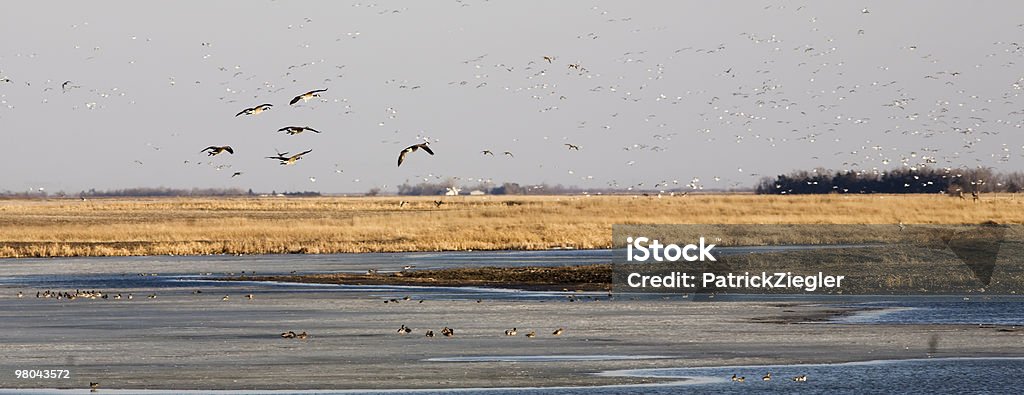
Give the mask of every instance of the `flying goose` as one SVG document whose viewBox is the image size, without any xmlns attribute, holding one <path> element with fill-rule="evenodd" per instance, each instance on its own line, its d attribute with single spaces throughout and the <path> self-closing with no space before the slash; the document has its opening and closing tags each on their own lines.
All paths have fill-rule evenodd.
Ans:
<svg viewBox="0 0 1024 395">
<path fill-rule="evenodd" d="M 327 89 L 322 89 L 314 90 L 304 93 L 293 98 L 289 103 L 289 105 L 293 105 L 300 101 L 307 102 L 315 97 L 320 97 L 319 93 L 327 91 Z"/>
<path fill-rule="evenodd" d="M 579 146 L 572 144 L 566 143 L 565 146 L 567 146 L 569 150 L 579 150 Z"/>
<path fill-rule="evenodd" d="M 305 131 L 310 131 L 316 133 L 321 133 L 321 132 L 310 127 L 306 126 L 288 126 L 277 130 L 280 132 L 285 132 L 289 135 L 295 135 L 301 133 Z"/>
<path fill-rule="evenodd" d="M 484 150 L 480 152 L 484 155 L 489 155 L 493 156 L 493 155 L 492 151 L 488 150 Z"/>
<path fill-rule="evenodd" d="M 505 155 L 509 156 L 510 157 L 514 158 L 514 157 L 513 153 L 509 151 L 505 151 L 504 154 Z"/>
<path fill-rule="evenodd" d="M 434 155 L 433 151 L 428 147 L 429 142 L 423 142 L 425 143 L 416 144 L 408 147 L 402 150 L 398 158 L 398 166 L 400 167 L 403 162 L 405 158 L 409 153 L 417 151 L 418 149 L 422 149 L 431 155 Z"/>
<path fill-rule="evenodd" d="M 271 157 L 266 157 L 266 158 L 279 160 L 281 165 L 291 165 L 298 161 L 304 155 L 310 153 L 312 149 L 306 151 L 287 157 L 283 156 L 288 154 L 287 153 L 281 154 L 277 156 Z"/>
<path fill-rule="evenodd" d="M 243 115 L 257 115 L 269 109 L 274 105 L 265 103 L 266 104 L 261 104 L 257 106 L 245 109 L 236 114 L 236 117 Z"/>
<path fill-rule="evenodd" d="M 233 154 L 234 152 L 231 146 L 210 146 L 200 151 L 201 152 L 207 152 L 209 156 L 213 156 L 217 155 L 226 151 L 230 154 Z"/>
</svg>

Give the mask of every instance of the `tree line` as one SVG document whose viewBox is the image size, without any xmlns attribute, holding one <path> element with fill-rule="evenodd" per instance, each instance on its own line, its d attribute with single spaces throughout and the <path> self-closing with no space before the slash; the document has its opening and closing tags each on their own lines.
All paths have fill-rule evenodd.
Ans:
<svg viewBox="0 0 1024 395">
<path fill-rule="evenodd" d="M 755 187 L 755 194 L 817 194 L 840 193 L 944 193 L 957 195 L 961 193 L 1021 192 L 1024 188 L 1024 173 L 1018 172 L 1000 173 L 988 168 L 966 169 L 898 169 L 886 172 L 836 171 L 818 168 L 810 171 L 800 170 L 774 177 L 764 177 Z"/>
</svg>

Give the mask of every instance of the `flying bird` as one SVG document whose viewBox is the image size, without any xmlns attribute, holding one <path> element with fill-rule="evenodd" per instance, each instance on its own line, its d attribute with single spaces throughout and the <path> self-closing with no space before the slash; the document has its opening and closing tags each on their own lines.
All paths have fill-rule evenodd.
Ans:
<svg viewBox="0 0 1024 395">
<path fill-rule="evenodd" d="M 488 150 L 484 150 L 480 152 L 484 155 L 489 155 L 493 156 L 493 155 L 492 151 Z"/>
<path fill-rule="evenodd" d="M 226 151 L 230 154 L 234 153 L 232 147 L 228 146 L 210 146 L 200 151 L 201 152 L 207 152 L 209 156 L 214 156 Z"/>
<path fill-rule="evenodd" d="M 514 157 L 513 153 L 509 151 L 505 151 L 504 154 L 505 155 L 509 156 L 510 157 L 514 158 Z"/>
<path fill-rule="evenodd" d="M 579 146 L 567 143 L 565 144 L 564 145 L 568 147 L 569 150 L 579 150 Z"/>
<path fill-rule="evenodd" d="M 288 126 L 277 130 L 280 132 L 285 132 L 289 135 L 295 135 L 301 133 L 305 131 L 310 131 L 316 133 L 321 133 L 321 132 L 310 127 L 306 126 Z"/>
<path fill-rule="evenodd" d="M 320 97 L 319 93 L 324 92 L 328 90 L 327 88 L 323 89 L 314 90 L 304 93 L 293 98 L 289 103 L 289 105 L 293 105 L 297 103 L 301 100 L 304 102 L 307 102 L 315 97 Z"/>
<path fill-rule="evenodd" d="M 279 160 L 281 165 L 290 165 L 294 164 L 303 157 L 303 155 L 310 153 L 313 150 L 311 149 L 288 157 L 284 156 L 288 153 L 280 154 L 280 152 L 278 156 L 270 157 L 266 158 Z"/>
<path fill-rule="evenodd" d="M 236 114 L 236 117 L 243 115 L 257 115 L 261 113 L 270 109 L 274 105 L 265 103 L 266 104 L 261 104 L 257 106 L 245 109 Z"/>
<path fill-rule="evenodd" d="M 398 160 L 398 166 L 401 166 L 406 157 L 409 153 L 414 152 L 421 148 L 429 154 L 434 155 L 432 151 L 428 146 L 428 142 L 423 142 L 425 143 L 416 144 L 408 147 L 401 151 Z"/>
</svg>

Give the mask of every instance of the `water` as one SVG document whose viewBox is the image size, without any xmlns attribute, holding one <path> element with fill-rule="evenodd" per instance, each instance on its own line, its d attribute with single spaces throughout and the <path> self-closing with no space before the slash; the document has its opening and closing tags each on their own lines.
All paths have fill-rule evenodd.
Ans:
<svg viewBox="0 0 1024 395">
<path fill-rule="evenodd" d="M 663 380 L 653 384 L 577 387 L 486 388 L 370 391 L 349 390 L 267 391 L 184 391 L 103 389 L 101 393 L 186 394 L 374 394 L 413 393 L 427 395 L 459 394 L 464 395 L 547 394 L 554 393 L 574 395 L 579 394 L 739 394 L 813 394 L 830 393 L 885 394 L 893 393 L 912 394 L 954 393 L 958 394 L 981 393 L 1003 394 L 1020 393 L 1024 384 L 1024 358 L 939 358 L 929 359 L 857 362 L 834 364 L 737 366 L 702 368 L 643 369 L 603 372 L 598 375 L 642 377 Z M 65 393 L 88 393 L 88 390 L 0 390 L 0 394 Z M 746 383 L 732 382 L 730 377 L 734 374 L 746 377 Z M 798 375 L 807 375 L 807 382 L 794 382 L 791 378 Z M 772 381 L 764 381 L 760 378 L 767 372 L 772 372 Z"/>
</svg>

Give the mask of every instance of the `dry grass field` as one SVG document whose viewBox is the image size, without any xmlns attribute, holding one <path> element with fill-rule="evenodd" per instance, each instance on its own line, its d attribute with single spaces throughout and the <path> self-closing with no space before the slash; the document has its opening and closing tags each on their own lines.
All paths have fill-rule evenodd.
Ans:
<svg viewBox="0 0 1024 395">
<path fill-rule="evenodd" d="M 142 255 L 312 253 L 565 248 L 605 248 L 611 244 L 611 224 L 896 224 L 976 224 L 991 220 L 1004 224 L 1024 224 L 1024 199 L 1017 195 L 986 195 L 979 203 L 935 195 L 819 195 L 809 196 L 690 195 L 673 197 L 587 196 L 522 197 L 518 196 L 453 197 L 257 198 L 193 198 L 58 200 L 0 200 L 0 257 L 103 256 Z M 444 200 L 444 205 L 436 206 L 434 200 Z"/>
</svg>

